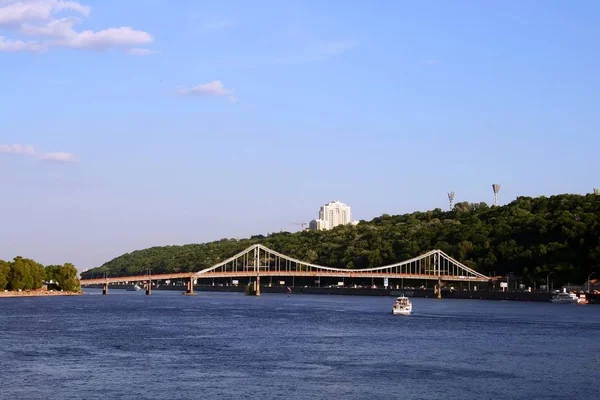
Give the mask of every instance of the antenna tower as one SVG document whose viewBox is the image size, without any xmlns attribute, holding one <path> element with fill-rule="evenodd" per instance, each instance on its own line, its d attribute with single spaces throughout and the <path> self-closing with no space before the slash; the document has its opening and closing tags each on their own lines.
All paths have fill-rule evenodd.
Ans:
<svg viewBox="0 0 600 400">
<path fill-rule="evenodd" d="M 498 198 L 501 186 L 500 184 L 492 184 L 492 187 L 494 195 L 494 205 L 498 206 Z"/>
<path fill-rule="evenodd" d="M 453 207 L 454 196 L 455 198 L 455 193 L 456 192 L 452 191 L 448 193 L 448 197 L 450 209 L 451 211 Z"/>
</svg>

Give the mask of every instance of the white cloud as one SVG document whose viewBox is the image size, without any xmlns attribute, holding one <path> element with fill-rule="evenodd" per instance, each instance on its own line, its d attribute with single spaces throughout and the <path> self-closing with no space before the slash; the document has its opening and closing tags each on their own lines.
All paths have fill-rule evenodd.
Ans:
<svg viewBox="0 0 600 400">
<path fill-rule="evenodd" d="M 10 144 L 0 144 L 0 153 L 22 154 L 23 155 L 35 155 L 36 153 L 35 149 L 32 145 Z"/>
<path fill-rule="evenodd" d="M 57 37 L 67 37 L 76 34 L 73 30 L 73 26 L 81 21 L 80 19 L 72 17 L 70 18 L 63 18 L 49 21 L 44 25 L 37 25 L 29 23 L 24 23 L 20 28 L 20 32 L 25 35 L 30 36 Z"/>
<path fill-rule="evenodd" d="M 76 162 L 77 160 L 74 154 L 65 152 L 50 152 L 48 153 L 44 153 L 40 158 L 47 161 L 51 161 L 65 163 L 69 163 Z"/>
<path fill-rule="evenodd" d="M 227 89 L 223 86 L 222 81 L 216 80 L 207 83 L 201 84 L 191 88 L 187 89 L 180 89 L 179 92 L 182 95 L 210 96 L 223 97 L 227 97 L 231 101 L 238 101 L 237 97 L 235 97 L 233 89 Z"/>
<path fill-rule="evenodd" d="M 148 32 L 137 30 L 127 26 L 96 31 L 87 30 L 77 31 L 74 27 L 82 22 L 82 18 L 71 16 L 60 18 L 55 18 L 55 14 L 65 11 L 71 11 L 85 17 L 90 14 L 90 8 L 75 1 L 52 0 L 4 1 L 0 0 L 0 26 L 4 26 L 23 35 L 37 38 L 37 42 L 24 42 L 20 40 L 12 41 L 11 51 L 33 51 L 33 45 L 43 48 L 62 47 L 90 50 L 107 50 L 113 48 L 120 48 L 129 49 L 149 44 L 154 40 Z M 145 50 L 147 55 L 151 50 L 139 48 L 138 53 Z"/>
<path fill-rule="evenodd" d="M 46 51 L 46 47 L 45 46 L 35 42 L 25 42 L 21 40 L 9 40 L 4 38 L 0 36 L 0 52 L 36 52 L 40 53 Z"/>
<path fill-rule="evenodd" d="M 19 155 L 35 157 L 45 161 L 50 161 L 66 163 L 76 162 L 78 160 L 74 154 L 66 152 L 54 152 L 38 153 L 34 146 L 30 145 L 12 144 L 0 144 L 0 153 L 16 154 Z"/>
<path fill-rule="evenodd" d="M 112 47 L 126 47 L 137 46 L 150 43 L 153 39 L 151 35 L 146 32 L 133 30 L 131 27 L 122 27 L 118 28 L 111 28 L 96 32 L 91 31 L 75 32 L 71 35 L 65 37 L 56 43 L 58 45 L 80 49 L 106 50 Z"/>
<path fill-rule="evenodd" d="M 67 10 L 74 11 L 84 16 L 90 15 L 90 8 L 82 5 L 74 1 L 52 0 L 25 0 L 17 1 L 6 0 L 0 8 L 0 26 L 18 26 L 27 21 L 42 21 L 50 19 L 56 13 Z"/>
</svg>

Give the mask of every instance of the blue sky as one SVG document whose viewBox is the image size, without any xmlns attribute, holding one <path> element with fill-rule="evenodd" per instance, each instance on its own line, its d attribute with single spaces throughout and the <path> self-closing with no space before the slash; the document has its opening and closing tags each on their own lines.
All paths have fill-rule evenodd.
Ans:
<svg viewBox="0 0 600 400">
<path fill-rule="evenodd" d="M 326 2 L 137 0 L 119 1 L 0 0 L 0 166 L 1 198 L 0 259 L 29 256 L 45 264 L 72 262 L 80 269 L 92 268 L 123 253 L 155 245 L 194 243 L 299 228 L 291 223 L 315 219 L 321 204 L 336 198 L 352 206 L 354 219 L 447 207 L 447 192 L 454 189 L 457 201 L 493 201 L 491 183 L 502 183 L 501 202 L 509 202 L 519 195 L 586 193 L 599 186 L 597 152 L 600 139 L 600 51 L 599 2 L 544 1 L 453 2 L 435 1 Z"/>
</svg>

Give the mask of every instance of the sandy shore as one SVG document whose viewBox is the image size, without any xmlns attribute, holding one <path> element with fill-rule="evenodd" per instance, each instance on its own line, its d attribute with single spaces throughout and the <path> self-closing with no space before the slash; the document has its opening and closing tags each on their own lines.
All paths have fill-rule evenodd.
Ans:
<svg viewBox="0 0 600 400">
<path fill-rule="evenodd" d="M 58 291 L 36 290 L 32 290 L 30 291 L 21 291 L 23 292 L 12 291 L 0 292 L 0 298 L 5 297 L 34 297 L 55 296 L 75 296 L 80 295 L 83 293 L 64 292 Z"/>
</svg>

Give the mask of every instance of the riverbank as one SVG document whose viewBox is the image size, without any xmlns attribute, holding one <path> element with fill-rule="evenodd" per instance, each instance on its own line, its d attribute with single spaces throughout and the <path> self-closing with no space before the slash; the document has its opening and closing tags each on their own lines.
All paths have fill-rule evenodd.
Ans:
<svg viewBox="0 0 600 400">
<path fill-rule="evenodd" d="M 30 290 L 28 291 L 20 291 L 22 292 L 14 291 L 8 291 L 0 292 L 0 298 L 25 297 L 37 297 L 60 296 L 75 296 L 82 295 L 82 293 L 69 292 L 49 290 Z"/>
</svg>

